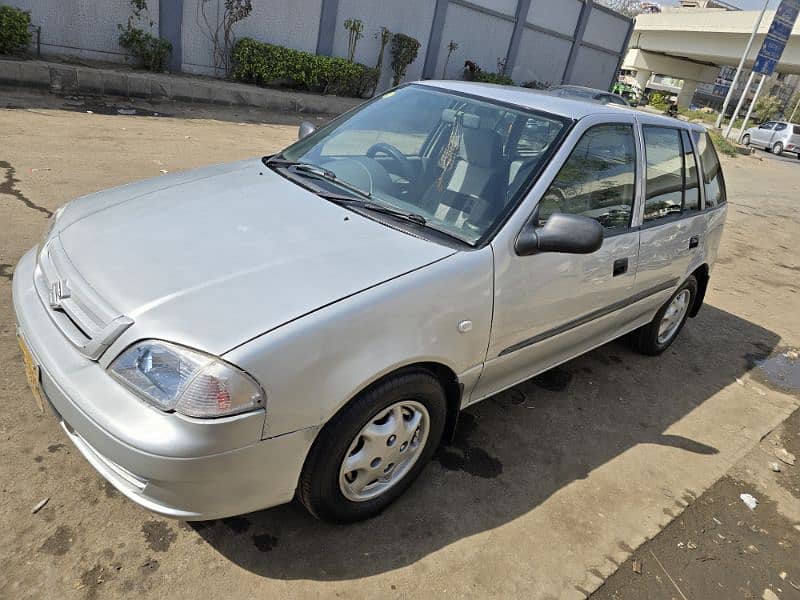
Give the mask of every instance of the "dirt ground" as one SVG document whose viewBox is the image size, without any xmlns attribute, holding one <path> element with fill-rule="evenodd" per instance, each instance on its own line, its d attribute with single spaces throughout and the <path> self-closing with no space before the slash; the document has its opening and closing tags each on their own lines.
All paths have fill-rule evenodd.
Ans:
<svg viewBox="0 0 800 600">
<path fill-rule="evenodd" d="M 725 476 L 697 499 L 689 499 L 690 506 L 657 536 L 643 545 L 591 596 L 592 600 L 670 600 L 674 598 L 770 598 L 764 591 L 769 590 L 779 598 L 800 598 L 800 464 L 792 467 L 775 458 L 775 450 L 784 449 L 800 457 L 800 411 L 796 411 L 789 419 L 755 448 Z M 750 494 L 758 500 L 757 508 L 750 510 L 740 498 L 740 494 Z M 779 471 L 774 473 L 772 465 L 778 465 Z"/>
<path fill-rule="evenodd" d="M 141 510 L 104 482 L 72 446 L 50 414 L 40 414 L 27 388 L 17 345 L 11 300 L 11 280 L 17 259 L 40 239 L 50 212 L 75 196 L 163 173 L 269 153 L 293 141 L 301 116 L 181 105 L 127 105 L 0 91 L 0 404 L 0 598 L 190 598 L 435 596 L 476 597 L 584 598 L 620 568 L 597 597 L 647 598 L 737 598 L 760 597 L 764 588 L 789 599 L 799 581 L 797 465 L 773 474 L 766 459 L 773 443 L 797 448 L 798 420 L 785 421 L 800 404 L 798 393 L 789 386 L 797 364 L 781 357 L 800 344 L 800 162 L 742 157 L 724 161 L 729 191 L 729 218 L 705 307 L 666 354 L 656 360 L 634 354 L 617 341 L 465 411 L 455 444 L 442 452 L 405 496 L 382 515 L 365 523 L 336 528 L 314 520 L 295 504 L 216 522 L 189 524 L 166 520 Z M 712 516 L 723 522 L 715 532 L 741 540 L 722 553 L 710 537 Z M 722 592 L 685 584 L 707 571 Z M 751 514 L 738 498 L 746 490 L 762 502 Z M 661 560 L 683 593 L 671 586 L 650 551 Z M 764 552 L 748 562 L 740 555 L 751 545 Z M 657 545 L 681 542 L 683 555 Z M 629 559 L 642 560 L 643 574 L 633 573 Z M 33 515 L 32 508 L 47 497 L 47 505 Z M 743 577 L 744 565 L 753 565 L 753 576 Z"/>
</svg>

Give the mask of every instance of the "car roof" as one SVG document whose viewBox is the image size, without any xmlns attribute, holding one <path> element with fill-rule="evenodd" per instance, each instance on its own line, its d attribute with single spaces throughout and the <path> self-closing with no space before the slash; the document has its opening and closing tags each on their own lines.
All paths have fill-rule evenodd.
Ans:
<svg viewBox="0 0 800 600">
<path fill-rule="evenodd" d="M 637 110 L 631 107 L 611 104 L 602 104 L 578 98 L 560 96 L 543 91 L 523 87 L 451 80 L 424 80 L 417 84 L 512 104 L 526 109 L 537 110 L 564 117 L 578 120 L 588 116 L 601 114 L 618 115 L 620 110 L 626 113 L 634 112 L 640 121 L 652 124 L 676 127 L 676 119 Z M 677 124 L 684 128 L 701 131 L 705 131 L 705 126 L 678 120 Z"/>
</svg>

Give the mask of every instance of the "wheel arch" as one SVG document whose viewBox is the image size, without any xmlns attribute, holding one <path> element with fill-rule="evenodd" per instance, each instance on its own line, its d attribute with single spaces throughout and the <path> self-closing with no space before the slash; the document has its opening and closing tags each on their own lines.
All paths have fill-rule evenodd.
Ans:
<svg viewBox="0 0 800 600">
<path fill-rule="evenodd" d="M 703 304 L 705 295 L 710 277 L 710 272 L 707 264 L 702 264 L 690 274 L 694 276 L 698 284 L 698 293 L 690 310 L 689 315 L 691 318 L 696 317 Z"/>
<path fill-rule="evenodd" d="M 369 381 L 352 394 L 348 400 L 340 405 L 332 415 L 321 425 L 320 430 L 332 419 L 349 405 L 352 401 L 372 388 L 381 384 L 391 378 L 412 371 L 425 371 L 433 375 L 441 384 L 444 391 L 447 403 L 447 413 L 444 431 L 442 437 L 442 442 L 447 443 L 451 441 L 454 435 L 461 407 L 461 402 L 463 394 L 463 385 L 452 368 L 440 362 L 430 361 L 419 361 L 398 366 Z"/>
</svg>

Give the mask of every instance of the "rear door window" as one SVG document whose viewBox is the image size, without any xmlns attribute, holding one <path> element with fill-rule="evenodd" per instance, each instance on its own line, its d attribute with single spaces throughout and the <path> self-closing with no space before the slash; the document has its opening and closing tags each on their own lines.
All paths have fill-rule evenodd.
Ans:
<svg viewBox="0 0 800 600">
<path fill-rule="evenodd" d="M 681 213 L 683 201 L 684 169 L 683 150 L 680 131 L 672 128 L 653 126 L 643 126 L 646 155 L 646 192 L 644 210 L 644 223 L 676 215 Z"/>
<path fill-rule="evenodd" d="M 784 123 L 780 123 L 775 126 L 775 131 L 777 132 L 786 130 L 787 126 L 788 125 Z"/>
<path fill-rule="evenodd" d="M 703 184 L 705 191 L 705 208 L 714 208 L 726 202 L 726 192 L 725 183 L 720 163 L 712 142 L 706 132 L 700 133 L 696 133 L 696 141 L 701 164 Z"/>
<path fill-rule="evenodd" d="M 682 130 L 681 137 L 683 145 L 685 170 L 684 212 L 700 211 L 700 203 L 699 172 L 697 161 L 688 132 Z"/>
</svg>

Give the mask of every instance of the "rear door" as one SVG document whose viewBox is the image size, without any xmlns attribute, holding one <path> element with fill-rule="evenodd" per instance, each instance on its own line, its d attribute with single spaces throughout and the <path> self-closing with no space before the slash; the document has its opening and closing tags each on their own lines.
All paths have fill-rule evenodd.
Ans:
<svg viewBox="0 0 800 600">
<path fill-rule="evenodd" d="M 647 298 L 651 311 L 660 307 L 670 294 L 702 261 L 701 246 L 703 242 L 705 223 L 701 210 L 701 203 L 698 160 L 693 143 L 688 132 L 682 129 L 657 125 L 643 125 L 642 132 L 645 155 L 645 189 L 642 213 L 641 242 L 636 286 L 637 294 Z"/>
</svg>

